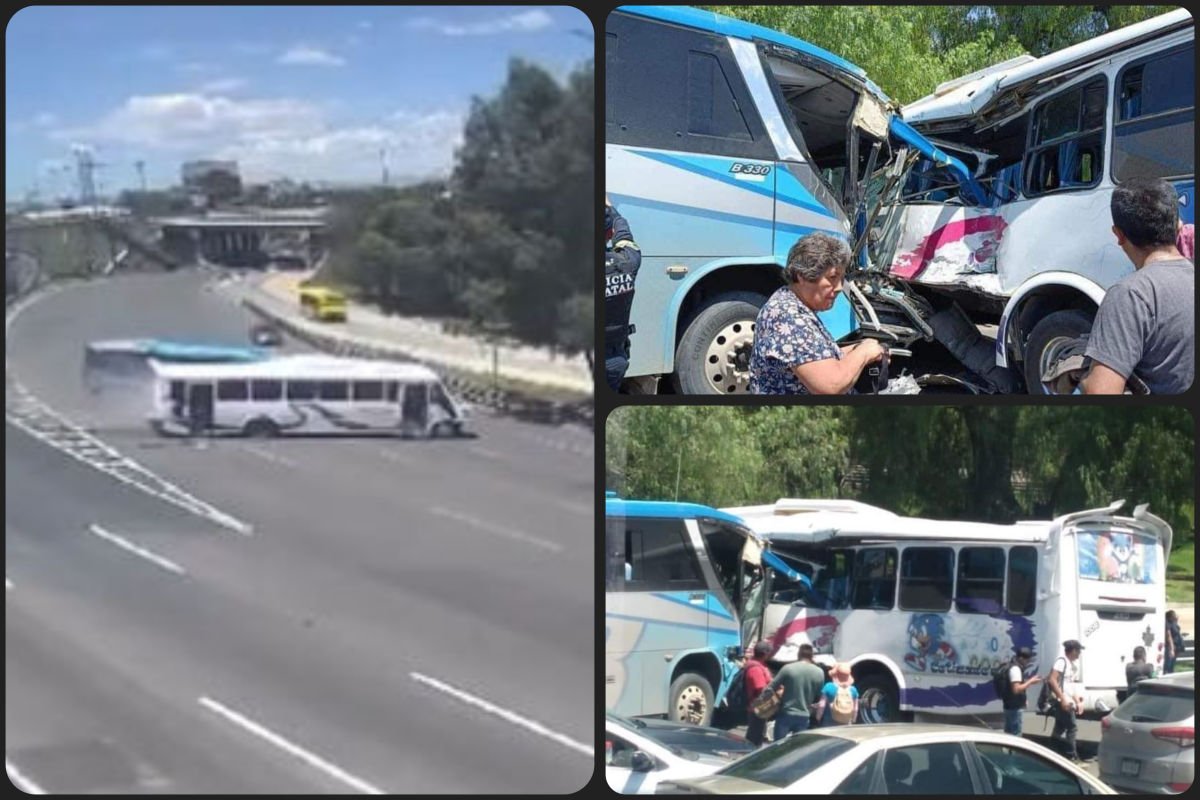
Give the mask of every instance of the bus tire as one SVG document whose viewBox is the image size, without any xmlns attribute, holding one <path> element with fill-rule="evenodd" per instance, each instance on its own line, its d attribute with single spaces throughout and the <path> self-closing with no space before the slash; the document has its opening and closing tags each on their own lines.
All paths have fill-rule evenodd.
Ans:
<svg viewBox="0 0 1200 800">
<path fill-rule="evenodd" d="M 676 392 L 683 394 L 744 394 L 748 392 L 750 350 L 755 318 L 767 298 L 754 292 L 725 292 L 710 298 L 688 322 L 676 350 L 674 381 Z"/>
<path fill-rule="evenodd" d="M 870 724 L 905 721 L 905 715 L 900 709 L 898 688 L 892 676 L 883 672 L 871 672 L 854 680 L 859 692 L 859 721 Z"/>
<path fill-rule="evenodd" d="M 1058 359 L 1058 353 L 1064 345 L 1091 331 L 1094 315 L 1089 312 L 1077 309 L 1067 309 L 1048 314 L 1033 327 L 1027 340 L 1024 353 L 1023 369 L 1027 393 L 1033 395 L 1050 394 L 1041 379 L 1045 369 Z"/>
<path fill-rule="evenodd" d="M 279 434 L 279 428 L 272 420 L 264 418 L 257 418 L 247 422 L 243 429 L 243 435 L 252 438 L 273 438 Z"/>
<path fill-rule="evenodd" d="M 715 694 L 709 681 L 699 673 L 685 672 L 677 676 L 670 686 L 667 718 L 671 721 L 706 726 L 711 723 Z"/>
</svg>

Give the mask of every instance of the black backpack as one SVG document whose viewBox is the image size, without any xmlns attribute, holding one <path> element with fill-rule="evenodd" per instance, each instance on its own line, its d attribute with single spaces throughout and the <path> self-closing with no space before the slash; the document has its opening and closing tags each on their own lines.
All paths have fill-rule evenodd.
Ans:
<svg viewBox="0 0 1200 800">
<path fill-rule="evenodd" d="M 1014 662 L 1008 662 L 993 670 L 992 675 L 992 685 L 999 699 L 1003 701 L 1008 699 L 1011 692 L 1011 682 L 1009 679 L 1009 671 Z"/>
<path fill-rule="evenodd" d="M 734 676 L 726 693 L 725 698 L 728 708 L 740 710 L 747 708 L 748 703 L 746 692 L 746 668 L 744 665 Z"/>
</svg>

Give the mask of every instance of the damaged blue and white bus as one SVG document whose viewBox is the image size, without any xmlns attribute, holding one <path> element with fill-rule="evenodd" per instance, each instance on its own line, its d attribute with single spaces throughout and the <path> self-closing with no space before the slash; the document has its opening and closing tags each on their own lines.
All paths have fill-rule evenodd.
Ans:
<svg viewBox="0 0 1200 800">
<path fill-rule="evenodd" d="M 675 392 L 692 394 L 745 392 L 756 311 L 782 282 L 781 267 L 793 242 L 814 229 L 843 235 L 855 254 L 842 297 L 822 318 L 834 337 L 872 336 L 913 357 L 905 365 L 931 385 L 954 384 L 975 393 L 1042 392 L 1041 371 L 1067 339 L 1085 333 L 1106 288 L 1133 269 L 1102 233 L 1108 224 L 1107 193 L 1127 174 L 1169 177 L 1180 190 L 1182 217 L 1192 221 L 1194 29 L 1190 15 L 1182 9 L 1037 59 L 1026 56 L 939 86 L 934 94 L 901 110 L 859 67 L 802 39 L 691 7 L 622 6 L 606 22 L 606 191 L 628 220 L 643 256 L 633 304 L 628 392 L 654 392 L 665 377 Z M 1063 234 L 1079 215 L 1089 215 L 1088 237 Z"/>
</svg>

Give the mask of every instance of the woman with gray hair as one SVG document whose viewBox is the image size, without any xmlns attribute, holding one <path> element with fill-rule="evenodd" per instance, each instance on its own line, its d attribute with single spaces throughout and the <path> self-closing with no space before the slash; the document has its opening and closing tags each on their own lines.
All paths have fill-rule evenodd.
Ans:
<svg viewBox="0 0 1200 800">
<path fill-rule="evenodd" d="M 757 394 L 844 394 L 850 391 L 867 365 L 879 360 L 884 352 L 881 344 L 872 339 L 840 347 L 816 314 L 833 308 L 851 258 L 849 247 L 843 239 L 826 233 L 814 232 L 799 239 L 789 252 L 785 268 L 786 286 L 776 291 L 758 313 L 750 362 L 750 392 Z"/>
</svg>

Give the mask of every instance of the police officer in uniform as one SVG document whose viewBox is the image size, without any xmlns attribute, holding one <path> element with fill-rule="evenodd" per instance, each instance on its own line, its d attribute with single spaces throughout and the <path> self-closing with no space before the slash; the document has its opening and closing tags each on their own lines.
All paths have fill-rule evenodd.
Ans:
<svg viewBox="0 0 1200 800">
<path fill-rule="evenodd" d="M 605 253 L 605 331 L 604 352 L 607 383 L 617 392 L 629 364 L 629 336 L 635 331 L 629 320 L 636 276 L 641 262 L 640 250 L 634 242 L 627 222 L 605 197 L 605 225 L 607 246 Z"/>
</svg>

